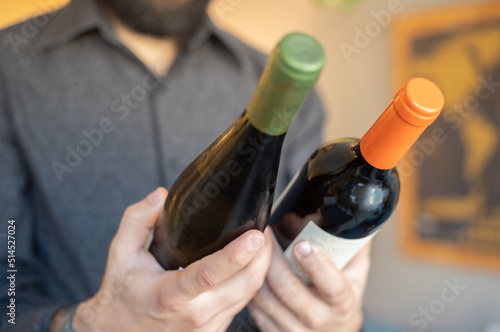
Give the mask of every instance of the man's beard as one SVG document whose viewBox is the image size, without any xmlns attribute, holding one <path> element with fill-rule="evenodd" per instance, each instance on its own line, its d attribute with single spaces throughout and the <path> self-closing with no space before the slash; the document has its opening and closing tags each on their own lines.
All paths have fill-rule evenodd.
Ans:
<svg viewBox="0 0 500 332">
<path fill-rule="evenodd" d="M 182 43 L 186 43 L 192 36 L 200 26 L 205 18 L 207 5 L 210 0 L 96 0 L 115 15 L 126 25 L 138 32 L 158 37 L 168 37 L 177 39 Z"/>
</svg>

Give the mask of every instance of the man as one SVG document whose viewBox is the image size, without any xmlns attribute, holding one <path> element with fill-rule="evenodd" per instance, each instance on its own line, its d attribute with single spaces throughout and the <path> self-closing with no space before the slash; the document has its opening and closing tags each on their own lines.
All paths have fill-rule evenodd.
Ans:
<svg viewBox="0 0 500 332">
<path fill-rule="evenodd" d="M 37 24 L 35 34 L 26 35 L 22 24 L 3 31 L 0 37 L 0 152 L 2 156 L 0 192 L 3 243 L 10 225 L 15 225 L 15 282 L 2 275 L 2 308 L 14 305 L 2 319 L 2 329 L 15 331 L 225 331 L 238 312 L 248 304 L 256 323 L 244 316 L 237 316 L 229 330 L 250 331 L 257 325 L 264 331 L 357 331 L 361 323 L 361 302 L 368 266 L 368 247 L 342 274 L 326 260 L 321 252 L 304 242 L 296 247 L 296 256 L 310 273 L 316 285 L 310 289 L 293 277 L 278 246 L 274 246 L 271 232 L 249 231 L 218 252 L 192 264 L 183 271 L 163 271 L 147 250 L 149 234 L 158 217 L 167 192 L 158 184 L 168 188 L 188 163 L 235 120 L 250 98 L 265 63 L 264 57 L 215 27 L 206 17 L 205 11 L 208 0 L 95 0 L 76 0 L 50 18 L 46 24 Z M 318 98 L 314 93 L 296 117 L 284 146 L 277 191 L 281 191 L 294 173 L 321 141 L 320 132 L 323 117 Z M 0 259 L 7 262 L 9 253 L 3 248 Z M 15 297 L 7 291 L 14 284 Z"/>
</svg>

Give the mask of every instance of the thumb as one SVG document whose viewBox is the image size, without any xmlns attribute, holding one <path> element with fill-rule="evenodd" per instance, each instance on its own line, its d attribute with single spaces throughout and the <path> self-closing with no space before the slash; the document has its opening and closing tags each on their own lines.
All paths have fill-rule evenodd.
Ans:
<svg viewBox="0 0 500 332">
<path fill-rule="evenodd" d="M 150 237 L 152 227 L 154 227 L 161 213 L 162 209 L 167 193 L 165 188 L 159 187 L 145 198 L 141 201 L 129 206 L 125 211 L 115 238 L 114 244 L 121 253 L 134 254 L 144 248 Z"/>
</svg>

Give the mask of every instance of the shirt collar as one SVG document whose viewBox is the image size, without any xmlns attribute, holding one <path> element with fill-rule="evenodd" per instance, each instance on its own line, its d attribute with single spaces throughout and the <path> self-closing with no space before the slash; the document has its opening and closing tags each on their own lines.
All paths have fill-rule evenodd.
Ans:
<svg viewBox="0 0 500 332">
<path fill-rule="evenodd" d="M 41 52 L 53 49 L 66 44 L 81 35 L 90 31 L 99 30 L 103 37 L 107 39 L 112 38 L 111 42 L 117 42 L 110 25 L 103 12 L 97 4 L 92 0 L 73 0 L 67 6 L 56 12 L 48 14 L 49 22 L 45 28 L 40 30 L 40 35 L 35 39 L 31 45 L 34 52 Z"/>
</svg>

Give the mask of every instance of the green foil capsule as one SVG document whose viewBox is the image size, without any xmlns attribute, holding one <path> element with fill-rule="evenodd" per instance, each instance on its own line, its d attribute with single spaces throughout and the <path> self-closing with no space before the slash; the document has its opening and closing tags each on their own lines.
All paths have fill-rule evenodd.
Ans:
<svg viewBox="0 0 500 332">
<path fill-rule="evenodd" d="M 278 136 L 287 131 L 296 113 L 301 107 L 313 85 L 317 80 L 324 66 L 325 54 L 321 45 L 315 38 L 303 33 L 292 33 L 285 36 L 280 42 L 270 57 L 256 91 L 247 108 L 247 112 L 250 121 L 255 128 L 269 135 Z"/>
</svg>

